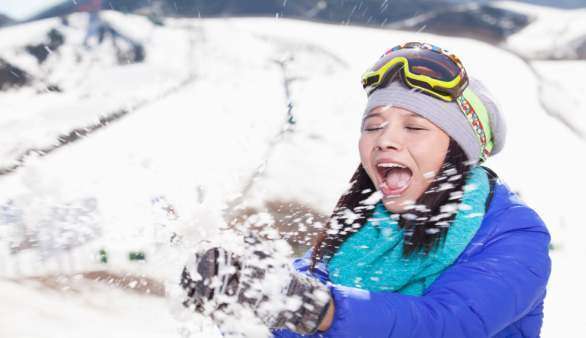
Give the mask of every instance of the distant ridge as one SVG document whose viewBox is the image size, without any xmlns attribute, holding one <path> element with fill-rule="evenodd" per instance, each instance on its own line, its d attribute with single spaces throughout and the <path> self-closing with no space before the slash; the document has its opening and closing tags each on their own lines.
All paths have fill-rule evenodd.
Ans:
<svg viewBox="0 0 586 338">
<path fill-rule="evenodd" d="M 459 0 L 334 0 L 327 1 L 305 0 L 244 0 L 109 0 L 104 7 L 124 12 L 139 13 L 157 16 L 204 17 L 276 16 L 342 24 L 354 24 L 380 27 L 400 23 L 396 28 L 411 30 L 424 30 L 430 33 L 458 36 L 466 36 L 492 42 L 498 42 L 527 25 L 530 20 L 525 15 L 502 9 L 498 10 L 481 0 L 470 2 Z M 79 6 L 84 4 L 84 0 L 78 0 L 76 5 L 70 0 L 40 13 L 30 20 L 67 15 L 77 10 Z M 433 15 L 419 24 L 403 24 L 410 19 Z"/>
<path fill-rule="evenodd" d="M 113 9 L 121 12 L 147 15 L 159 21 L 164 17 L 240 17 L 247 16 L 284 17 L 340 24 L 352 24 L 426 32 L 436 34 L 468 37 L 493 43 L 503 42 L 506 38 L 522 29 L 531 23 L 531 18 L 525 14 L 495 6 L 492 1 L 478 0 L 327 0 L 172 0 L 103 0 L 104 9 Z M 75 12 L 91 0 L 79 0 L 75 2 L 67 0 L 42 12 L 29 19 L 30 21 L 52 17 L 64 16 Z M 520 2 L 562 8 L 577 8 L 586 7 L 586 0 L 516 0 Z"/>
<path fill-rule="evenodd" d="M 354 23 L 385 23 L 408 18 L 427 11 L 447 6 L 454 2 L 449 0 L 333 0 L 326 1 L 303 0 L 179 0 L 108 0 L 105 9 L 113 9 L 124 12 L 133 12 L 150 7 L 158 7 L 162 15 L 169 16 L 196 17 L 249 16 L 275 16 L 321 20 L 339 23 L 343 22 Z M 69 14 L 88 0 L 78 0 L 76 6 L 72 1 L 67 1 L 46 10 L 34 16 L 32 20 Z"/>
<path fill-rule="evenodd" d="M 0 27 L 4 26 L 9 25 L 15 22 L 16 21 L 4 14 L 0 13 Z"/>
<path fill-rule="evenodd" d="M 514 1 L 526 3 L 530 4 L 546 6 L 559 8 L 570 9 L 586 8 L 586 0 L 514 0 Z"/>
</svg>

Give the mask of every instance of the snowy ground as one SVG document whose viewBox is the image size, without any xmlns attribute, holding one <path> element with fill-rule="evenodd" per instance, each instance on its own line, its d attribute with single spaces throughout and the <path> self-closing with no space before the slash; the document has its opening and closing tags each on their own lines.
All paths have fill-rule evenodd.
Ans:
<svg viewBox="0 0 586 338">
<path fill-rule="evenodd" d="M 57 290 L 49 289 L 35 282 L 19 283 L 8 281 L 0 281 L 0 288 L 2 292 L 2 306 L 0 306 L 0 334 L 4 337 L 60 337 L 64 338 L 85 337 L 92 338 L 111 337 L 115 338 L 136 337 L 154 338 L 159 337 L 181 337 L 178 333 L 181 328 L 170 314 L 169 307 L 163 298 L 130 293 L 98 284 L 85 282 L 79 289 Z"/>
<path fill-rule="evenodd" d="M 64 224 L 46 224 L 54 208 L 75 209 L 75 201 L 95 199 L 96 219 L 90 220 L 100 228 L 62 252 L 55 245 L 10 256 L 0 240 L 0 336 L 15 337 L 168 337 L 172 336 L 219 337 L 208 325 L 188 328 L 171 317 L 168 302 L 160 297 L 78 279 L 57 287 L 22 280 L 62 272 L 68 275 L 103 269 L 116 274 L 128 273 L 170 284 L 176 278 L 185 251 L 168 246 L 168 235 L 174 231 L 192 239 L 207 237 L 233 213 L 234 201 L 244 200 L 239 208 L 250 207 L 263 211 L 267 202 L 298 203 L 327 216 L 358 163 L 357 145 L 359 122 L 365 100 L 359 81 L 360 74 L 387 48 L 408 40 L 427 40 L 459 54 L 472 75 L 482 79 L 500 101 L 510 130 L 505 151 L 487 163 L 542 216 L 552 232 L 554 268 L 547 299 L 543 337 L 571 337 L 586 330 L 586 326 L 573 305 L 586 302 L 582 289 L 586 276 L 579 268 L 586 252 L 579 239 L 583 238 L 581 194 L 586 188 L 582 175 L 586 172 L 585 141 L 567 127 L 568 122 L 584 128 L 586 119 L 576 107 L 584 107 L 583 80 L 570 75 L 585 62 L 537 64 L 544 79 L 559 79 L 559 74 L 568 75 L 562 97 L 555 86 L 541 86 L 529 66 L 513 54 L 481 42 L 416 33 L 329 25 L 279 19 L 169 20 L 165 27 L 152 26 L 146 19 L 107 12 L 106 18 L 121 31 L 146 45 L 146 62 L 121 66 L 107 60 L 112 57 L 108 45 L 98 46 L 93 52 L 82 49 L 84 16 L 72 16 L 70 27 L 62 27 L 58 20 L 49 20 L 0 30 L 0 57 L 19 65 L 45 82 L 59 84 L 65 91 L 40 95 L 33 88 L 0 93 L 0 138 L 0 166 L 13 165 L 26 149 L 50 146 L 59 135 L 93 122 L 117 109 L 130 110 L 124 118 L 43 158 L 27 157 L 25 165 L 11 174 L 0 177 L 0 204 L 10 201 L 24 211 L 21 219 L 35 231 L 49 227 L 59 233 Z M 39 67 L 19 49 L 23 42 L 40 38 L 55 26 L 65 33 L 68 43 Z M 540 104 L 539 95 L 546 95 L 550 106 L 558 108 L 566 124 L 549 115 Z M 147 263 L 129 262 L 126 255 L 133 250 L 147 253 Z M 101 264 L 96 257 L 100 248 L 109 251 L 109 264 Z M 0 239 L 15 235 L 9 227 L 0 223 Z M 173 213 L 161 213 L 160 200 L 173 204 Z M 289 102 L 296 124 L 287 123 Z M 77 235 L 80 229 L 67 229 Z"/>
</svg>

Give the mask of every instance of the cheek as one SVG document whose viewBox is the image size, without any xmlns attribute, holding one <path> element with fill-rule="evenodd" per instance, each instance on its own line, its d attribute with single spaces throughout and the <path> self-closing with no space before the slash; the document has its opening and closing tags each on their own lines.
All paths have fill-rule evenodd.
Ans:
<svg viewBox="0 0 586 338">
<path fill-rule="evenodd" d="M 439 135 L 423 143 L 412 149 L 412 153 L 416 160 L 421 171 L 421 174 L 432 171 L 436 173 L 440 170 L 445 158 L 449 144 L 449 136 L 445 135 Z"/>
<path fill-rule="evenodd" d="M 368 159 L 368 155 L 372 152 L 372 143 L 368 138 L 368 137 L 361 136 L 358 143 L 359 152 L 361 161 L 364 167 L 366 165 L 365 161 Z"/>
<path fill-rule="evenodd" d="M 373 149 L 374 145 L 373 141 L 367 137 L 361 136 L 359 140 L 358 145 L 361 163 L 366 172 L 370 178 L 374 183 L 374 178 L 369 163 Z"/>
</svg>

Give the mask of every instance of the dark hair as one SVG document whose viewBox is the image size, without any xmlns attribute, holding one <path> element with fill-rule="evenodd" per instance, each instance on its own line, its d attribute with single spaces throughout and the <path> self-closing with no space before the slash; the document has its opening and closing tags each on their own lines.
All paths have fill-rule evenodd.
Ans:
<svg viewBox="0 0 586 338">
<path fill-rule="evenodd" d="M 463 190 L 470 168 L 465 154 L 461 147 L 454 141 L 450 139 L 448 150 L 440 171 L 426 190 L 409 210 L 399 215 L 399 225 L 404 231 L 403 255 L 407 257 L 417 252 L 428 254 L 441 243 L 454 219 L 463 195 Z M 339 199 L 325 227 L 318 236 L 313 246 L 312 263 L 312 269 L 318 261 L 331 258 L 340 245 L 353 233 L 358 231 L 364 224 L 373 211 L 374 205 L 364 202 L 376 189 L 362 165 L 360 164 L 350 180 L 350 187 Z"/>
</svg>

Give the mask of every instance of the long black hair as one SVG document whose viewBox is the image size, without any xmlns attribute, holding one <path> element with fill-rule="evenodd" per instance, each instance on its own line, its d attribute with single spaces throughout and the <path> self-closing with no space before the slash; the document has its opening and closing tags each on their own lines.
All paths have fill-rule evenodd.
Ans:
<svg viewBox="0 0 586 338">
<path fill-rule="evenodd" d="M 417 200 L 411 208 L 399 215 L 399 225 L 404 231 L 403 255 L 407 257 L 417 252 L 428 254 L 443 241 L 456 215 L 463 196 L 463 189 L 470 170 L 470 166 L 463 149 L 451 138 L 445 159 L 440 170 L 427 189 Z M 373 212 L 374 205 L 363 203 L 376 189 L 362 165 L 360 164 L 350 180 L 350 187 L 339 199 L 325 227 L 318 236 L 313 246 L 312 267 L 319 261 L 329 259 L 349 236 L 360 229 Z"/>
</svg>

